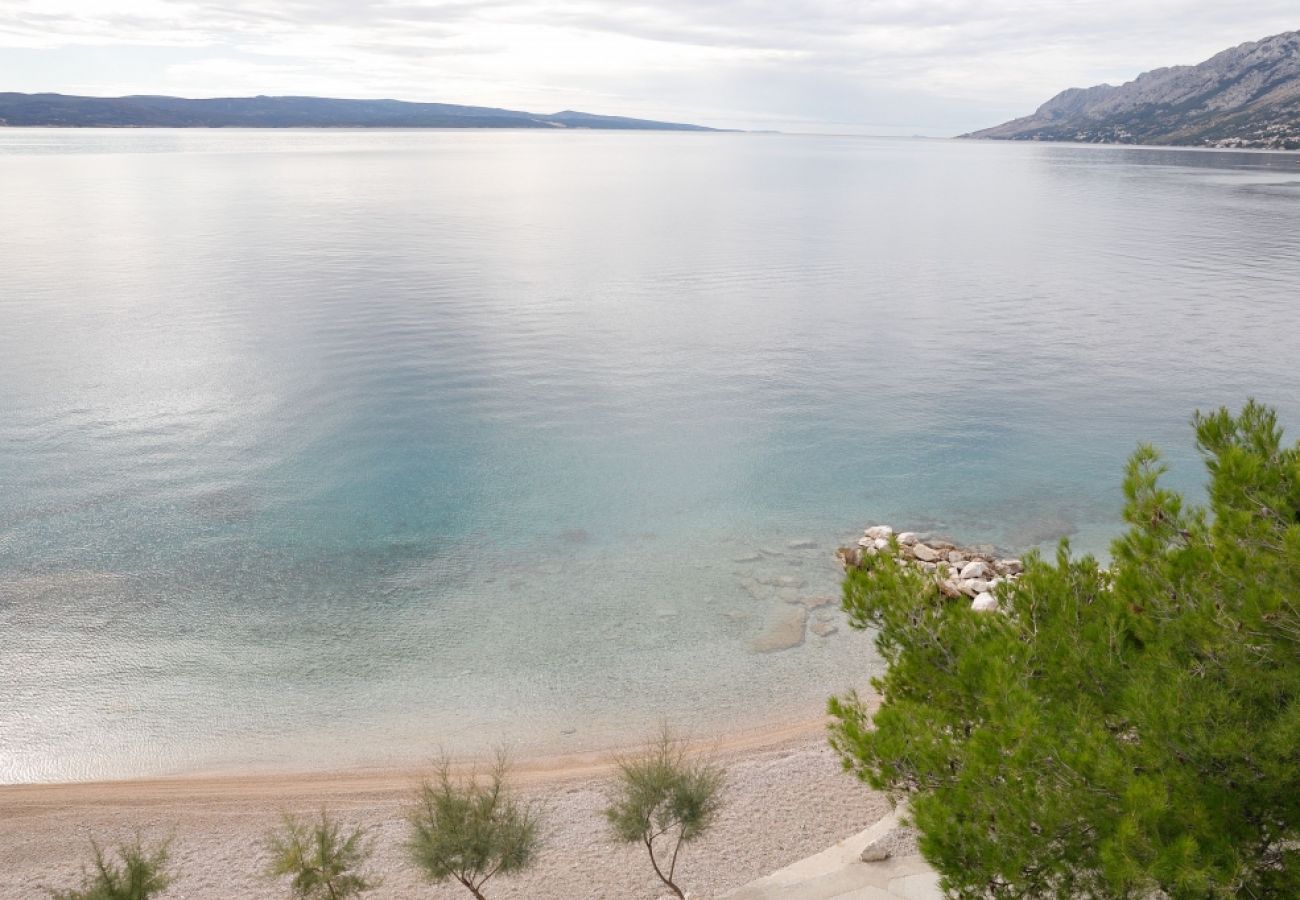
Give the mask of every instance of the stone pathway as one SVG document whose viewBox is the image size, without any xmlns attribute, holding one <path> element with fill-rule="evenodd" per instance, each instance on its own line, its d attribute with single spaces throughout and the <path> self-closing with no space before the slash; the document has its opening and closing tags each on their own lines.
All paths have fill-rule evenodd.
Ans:
<svg viewBox="0 0 1300 900">
<path fill-rule="evenodd" d="M 897 815 L 889 815 L 869 828 L 823 851 L 746 885 L 724 896 L 723 900 L 900 900 L 944 900 L 938 885 L 938 876 L 919 855 L 897 857 L 878 862 L 864 863 L 858 858 L 865 846 L 897 828 Z"/>
</svg>

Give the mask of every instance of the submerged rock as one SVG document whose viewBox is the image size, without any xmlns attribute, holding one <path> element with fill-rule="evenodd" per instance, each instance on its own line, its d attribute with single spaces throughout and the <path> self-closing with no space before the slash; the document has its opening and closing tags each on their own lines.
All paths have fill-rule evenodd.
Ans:
<svg viewBox="0 0 1300 900">
<path fill-rule="evenodd" d="M 824 596 L 805 597 L 800 601 L 807 609 L 817 609 L 829 606 L 837 602 L 838 598 L 833 596 L 823 595 Z"/>
<path fill-rule="evenodd" d="M 827 621 L 817 621 L 811 625 L 810 630 L 819 637 L 828 637 L 838 632 L 838 626 L 831 622 Z"/>
<path fill-rule="evenodd" d="M 808 612 L 804 606 L 789 607 L 774 616 L 765 631 L 750 643 L 751 650 L 758 653 L 769 653 L 798 647 L 804 643 Z"/>
<path fill-rule="evenodd" d="M 805 539 L 803 540 L 796 540 L 790 541 L 787 545 L 788 549 L 793 550 L 809 550 L 817 548 L 817 542 Z"/>
</svg>

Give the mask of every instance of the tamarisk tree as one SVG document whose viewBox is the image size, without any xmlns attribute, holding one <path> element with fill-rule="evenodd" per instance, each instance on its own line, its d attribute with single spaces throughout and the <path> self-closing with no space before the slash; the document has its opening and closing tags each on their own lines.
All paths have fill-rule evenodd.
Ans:
<svg viewBox="0 0 1300 900">
<path fill-rule="evenodd" d="M 1110 567 L 1072 555 L 1064 541 L 1053 560 L 1030 554 L 1018 584 L 998 587 L 1000 613 L 980 613 L 940 595 L 931 577 L 886 553 L 869 557 L 845 576 L 844 605 L 854 626 L 873 629 L 888 670 L 873 683 L 883 700 L 874 713 L 854 694 L 831 699 L 832 743 L 849 769 L 895 799 L 908 798 L 924 856 L 938 869 L 951 896 L 1002 898 L 1279 898 L 1300 896 L 1300 448 L 1284 446 L 1274 411 L 1252 401 L 1236 416 L 1224 409 L 1193 418 L 1197 442 L 1208 472 L 1208 507 L 1192 506 L 1159 482 L 1164 469 L 1154 448 L 1143 446 L 1131 457 L 1123 483 L 1128 530 L 1113 543 Z"/>
<path fill-rule="evenodd" d="M 644 845 L 656 875 L 679 899 L 686 896 L 675 882 L 677 861 L 682 846 L 695 840 L 710 828 L 720 807 L 725 774 L 721 768 L 706 761 L 689 758 L 686 746 L 665 728 L 658 739 L 639 755 L 618 759 L 615 793 L 604 812 L 618 841 Z"/>
<path fill-rule="evenodd" d="M 169 843 L 165 842 L 152 847 L 145 847 L 137 837 L 134 843 L 119 846 L 117 852 L 120 861 L 115 862 L 107 857 L 99 844 L 91 839 L 92 865 L 90 869 L 83 868 L 81 888 L 49 892 L 53 900 L 148 900 L 162 893 L 172 883 L 172 876 L 168 869 L 170 854 Z"/>
<path fill-rule="evenodd" d="M 406 847 L 413 863 L 435 884 L 454 879 L 479 900 L 484 900 L 483 887 L 493 877 L 521 872 L 534 864 L 540 845 L 540 820 L 534 808 L 516 798 L 508 784 L 509 764 L 503 751 L 486 779 L 453 776 L 449 759 L 441 762 L 434 780 L 424 782 L 408 815 L 410 834 Z"/>
<path fill-rule="evenodd" d="M 289 877 L 292 896 L 306 900 L 343 900 L 359 896 L 379 886 L 379 880 L 361 871 L 372 856 L 373 848 L 365 839 L 365 832 L 361 827 L 346 831 L 323 810 L 318 821 L 310 824 L 286 813 L 283 817 L 281 827 L 268 835 L 265 844 L 271 858 L 267 873 L 270 878 Z"/>
</svg>

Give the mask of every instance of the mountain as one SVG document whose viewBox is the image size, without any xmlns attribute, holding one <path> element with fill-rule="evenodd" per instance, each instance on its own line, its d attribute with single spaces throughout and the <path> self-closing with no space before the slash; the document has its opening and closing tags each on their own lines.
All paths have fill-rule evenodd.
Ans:
<svg viewBox="0 0 1300 900">
<path fill-rule="evenodd" d="M 47 94 L 0 93 L 0 126 L 101 127 L 231 127 L 474 128 L 566 128 L 643 130 L 714 131 L 703 126 L 565 111 L 550 115 L 495 108 L 383 100 L 357 100 L 305 97 L 268 97 L 197 99 L 145 95 L 108 98 Z"/>
<path fill-rule="evenodd" d="M 1033 115 L 963 136 L 967 138 L 1076 141 L 1099 143 L 1158 144 L 1300 150 L 1300 31 L 1293 31 L 1228 49 L 1197 65 L 1155 69 L 1119 86 L 1105 84 L 1085 89 L 1074 88 L 1064 91 L 1039 107 Z"/>
</svg>

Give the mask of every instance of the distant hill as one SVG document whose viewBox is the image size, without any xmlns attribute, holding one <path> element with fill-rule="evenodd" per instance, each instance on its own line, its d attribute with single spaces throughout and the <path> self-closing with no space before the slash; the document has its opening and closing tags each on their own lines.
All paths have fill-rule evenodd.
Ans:
<svg viewBox="0 0 1300 900">
<path fill-rule="evenodd" d="M 355 100 L 309 97 L 267 97 L 196 99 L 146 95 L 105 98 L 55 94 L 0 93 L 0 126 L 91 127 L 261 127 L 418 128 L 561 128 L 694 131 L 715 131 L 702 126 L 567 111 L 551 114 L 539 114 L 505 109 L 389 100 Z"/>
<path fill-rule="evenodd" d="M 963 136 L 967 138 L 1077 141 L 1097 143 L 1159 144 L 1300 150 L 1300 31 L 1292 31 L 1226 50 L 1198 65 L 1156 69 L 1118 87 L 1106 84 L 1084 89 L 1074 88 L 1064 91 L 1039 107 L 1033 115 Z"/>
</svg>

